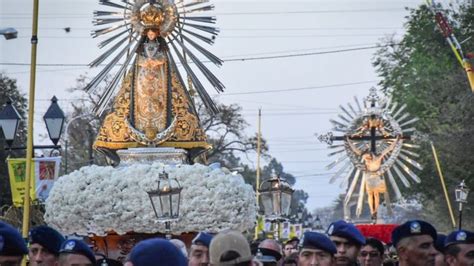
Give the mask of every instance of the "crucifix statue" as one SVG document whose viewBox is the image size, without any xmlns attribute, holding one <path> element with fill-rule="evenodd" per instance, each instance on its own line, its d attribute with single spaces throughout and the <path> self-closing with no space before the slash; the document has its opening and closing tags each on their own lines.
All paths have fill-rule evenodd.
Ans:
<svg viewBox="0 0 474 266">
<path fill-rule="evenodd" d="M 367 193 L 371 216 L 374 222 L 376 221 L 380 200 L 380 194 L 384 195 L 385 202 L 390 203 L 387 185 L 387 179 L 399 199 L 401 195 L 398 186 L 390 169 L 392 168 L 405 185 L 410 186 L 403 172 L 409 175 L 418 183 L 419 179 L 404 162 L 407 162 L 421 170 L 421 166 L 409 157 L 417 154 L 407 149 L 417 147 L 407 142 L 411 140 L 414 129 L 406 127 L 418 120 L 416 118 L 407 121 L 408 113 L 402 114 L 405 106 L 398 108 L 396 103 L 391 103 L 385 98 L 380 98 L 373 87 L 368 97 L 364 99 L 363 109 L 356 97 L 357 111 L 350 103 L 348 106 L 352 113 L 343 106 L 339 106 L 345 114 L 339 115 L 340 121 L 332 120 L 334 130 L 344 133 L 336 137 L 332 132 L 325 135 L 320 135 L 318 139 L 329 144 L 332 149 L 340 149 L 330 153 L 330 157 L 340 153 L 346 153 L 327 167 L 331 168 L 349 158 L 348 162 L 331 178 L 331 182 L 346 172 L 348 173 L 343 182 L 351 182 L 346 194 L 345 204 L 347 205 L 351 199 L 356 185 L 360 182 L 358 200 L 356 211 L 358 217 L 362 212 L 362 206 L 365 192 Z M 340 141 L 344 144 L 334 144 L 335 141 Z"/>
</svg>

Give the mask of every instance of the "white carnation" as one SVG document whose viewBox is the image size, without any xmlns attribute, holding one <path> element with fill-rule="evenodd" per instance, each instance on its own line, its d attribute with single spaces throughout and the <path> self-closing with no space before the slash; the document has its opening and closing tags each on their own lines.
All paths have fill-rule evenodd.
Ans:
<svg viewBox="0 0 474 266">
<path fill-rule="evenodd" d="M 156 222 L 156 218 L 149 198 L 146 191 L 156 189 L 158 176 L 164 170 L 168 173 L 170 178 L 176 178 L 183 188 L 181 195 L 180 220 L 171 224 L 173 233 L 189 232 L 206 230 L 212 232 L 216 232 L 224 228 L 230 228 L 242 231 L 251 229 L 254 225 L 256 212 L 255 195 L 251 186 L 245 183 L 241 175 L 233 175 L 224 169 L 212 169 L 201 164 L 172 166 L 155 163 L 151 165 L 138 164 L 120 168 L 93 166 L 84 167 L 67 175 L 60 177 L 52 189 L 46 203 L 45 221 L 65 234 L 75 234 L 85 235 L 89 234 L 104 235 L 108 232 L 114 231 L 119 234 L 124 234 L 128 232 L 147 233 L 164 232 L 164 225 Z"/>
</svg>

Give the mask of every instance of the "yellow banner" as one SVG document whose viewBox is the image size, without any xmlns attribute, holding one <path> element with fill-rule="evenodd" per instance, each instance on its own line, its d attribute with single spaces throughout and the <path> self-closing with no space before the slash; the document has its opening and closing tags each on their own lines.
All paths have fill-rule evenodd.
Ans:
<svg viewBox="0 0 474 266">
<path fill-rule="evenodd" d="M 26 184 L 25 180 L 26 176 L 26 159 L 21 159 L 13 158 L 13 159 L 7 159 L 11 190 L 12 194 L 12 198 L 14 206 L 19 207 L 23 207 L 23 202 L 25 191 Z M 31 177 L 30 196 L 32 201 L 36 200 L 35 185 L 35 169 L 34 164 L 32 164 L 31 171 Z"/>
</svg>

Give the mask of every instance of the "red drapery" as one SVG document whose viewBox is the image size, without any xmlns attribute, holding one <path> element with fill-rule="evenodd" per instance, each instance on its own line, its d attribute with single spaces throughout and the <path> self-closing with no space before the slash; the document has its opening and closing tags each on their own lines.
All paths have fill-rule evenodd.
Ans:
<svg viewBox="0 0 474 266">
<path fill-rule="evenodd" d="M 375 238 L 386 243 L 391 243 L 391 234 L 394 228 L 398 226 L 397 224 L 358 224 L 360 225 L 356 225 L 356 226 L 361 232 L 365 237 L 370 237 Z"/>
</svg>

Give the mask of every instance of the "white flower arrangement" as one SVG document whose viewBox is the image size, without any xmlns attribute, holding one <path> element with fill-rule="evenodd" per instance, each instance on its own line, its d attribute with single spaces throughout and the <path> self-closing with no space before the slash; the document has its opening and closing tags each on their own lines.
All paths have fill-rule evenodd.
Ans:
<svg viewBox="0 0 474 266">
<path fill-rule="evenodd" d="M 156 218 L 149 198 L 146 192 L 157 188 L 158 175 L 164 170 L 169 174 L 169 178 L 176 178 L 183 188 L 181 195 L 180 216 L 179 220 L 171 224 L 172 234 L 178 234 L 185 232 L 205 231 L 217 232 L 225 228 L 229 228 L 244 231 L 251 229 L 254 225 L 256 215 L 255 194 L 251 186 L 245 183 L 242 176 L 232 174 L 225 168 L 214 169 L 200 164 L 171 166 L 155 163 L 151 165 L 138 164 L 120 168 L 93 166 L 84 167 L 67 175 L 60 177 L 52 189 L 46 203 L 45 219 L 48 224 L 65 234 L 77 234 L 82 235 L 95 234 L 101 236 L 113 231 L 119 234 L 124 234 L 128 232 L 145 233 L 164 232 L 164 224 L 156 222 Z"/>
</svg>

